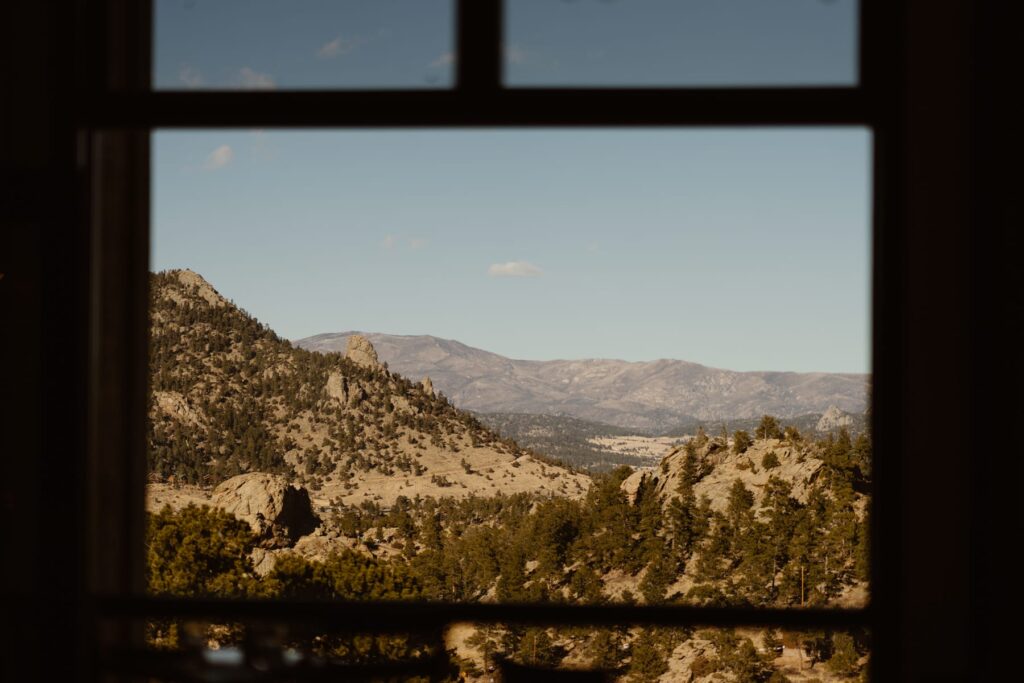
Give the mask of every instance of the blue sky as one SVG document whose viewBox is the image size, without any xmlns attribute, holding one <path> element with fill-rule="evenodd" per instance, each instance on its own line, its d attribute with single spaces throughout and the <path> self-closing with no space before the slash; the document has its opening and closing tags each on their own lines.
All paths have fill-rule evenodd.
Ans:
<svg viewBox="0 0 1024 683">
<path fill-rule="evenodd" d="M 638 361 L 670 356 L 733 369 L 864 371 L 868 369 L 869 133 L 859 129 L 689 130 L 293 132 L 249 131 L 159 132 L 154 135 L 153 268 L 191 267 L 286 338 L 347 329 L 444 336 L 517 358 L 617 357 Z M 506 72 L 512 85 L 767 85 L 846 84 L 856 82 L 856 0 L 507 0 Z M 454 63 L 451 0 L 156 0 L 154 82 L 158 88 L 450 88 Z"/>
<path fill-rule="evenodd" d="M 505 63 L 509 85 L 721 86 L 726 85 L 842 85 L 856 82 L 856 0 L 507 0 Z M 155 0 L 154 81 L 159 88 L 367 88 L 390 87 L 423 88 L 451 87 L 453 78 L 453 3 L 449 0 Z"/>
<path fill-rule="evenodd" d="M 870 134 L 861 128 L 779 129 L 376 131 L 164 131 L 153 134 L 153 269 L 190 267 L 285 338 L 346 329 L 447 337 L 516 358 L 678 358 L 736 370 L 867 371 L 869 362 Z"/>
</svg>

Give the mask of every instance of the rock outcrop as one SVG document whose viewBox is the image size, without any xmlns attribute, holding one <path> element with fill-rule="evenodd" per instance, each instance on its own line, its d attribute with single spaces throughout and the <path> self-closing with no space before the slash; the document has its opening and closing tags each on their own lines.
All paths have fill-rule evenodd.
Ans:
<svg viewBox="0 0 1024 683">
<path fill-rule="evenodd" d="M 365 367 L 376 368 L 380 367 L 380 363 L 375 349 L 370 341 L 365 337 L 361 335 L 351 335 L 348 339 L 345 354 L 346 358 L 357 364 Z"/>
<path fill-rule="evenodd" d="M 202 298 L 209 304 L 216 307 L 222 307 L 226 305 L 225 299 L 201 276 L 193 271 L 186 269 L 177 271 L 177 278 L 185 287 L 190 289 L 196 294 Z"/>
<path fill-rule="evenodd" d="M 834 405 L 830 405 L 826 411 L 819 420 L 816 425 L 817 432 L 829 432 L 844 427 L 849 428 L 853 426 L 854 421 L 851 415 L 843 411 Z"/>
<path fill-rule="evenodd" d="M 340 372 L 333 372 L 328 377 L 326 385 L 326 392 L 328 396 L 337 400 L 343 404 L 347 404 L 349 396 L 349 387 L 347 378 L 343 376 Z"/>
<path fill-rule="evenodd" d="M 712 509 L 722 511 L 727 507 L 730 489 L 738 478 L 754 494 L 755 504 L 759 506 L 768 478 L 775 476 L 791 484 L 793 497 L 802 503 L 806 502 L 811 486 L 819 475 L 823 462 L 809 453 L 805 447 L 776 439 L 759 439 L 742 454 L 733 453 L 721 438 L 712 438 L 696 449 L 697 461 L 697 480 L 694 490 L 698 499 L 706 495 L 710 500 Z M 675 497 L 683 469 L 686 447 L 677 447 L 669 451 L 658 468 L 650 471 L 636 471 L 622 482 L 621 488 L 632 501 L 641 485 L 653 482 L 657 493 L 666 505 Z M 770 452 L 774 452 L 779 464 L 769 469 L 763 466 L 764 457 Z"/>
<path fill-rule="evenodd" d="M 248 473 L 236 476 L 221 483 L 214 491 L 211 503 L 248 523 L 264 548 L 276 548 L 293 546 L 301 537 L 314 531 L 321 522 L 313 512 L 309 495 L 306 489 L 288 484 L 284 478 L 276 475 L 263 473 Z"/>
<path fill-rule="evenodd" d="M 435 396 L 435 391 L 431 380 L 429 376 L 424 376 L 422 382 L 422 386 L 425 393 L 431 396 Z"/>
</svg>

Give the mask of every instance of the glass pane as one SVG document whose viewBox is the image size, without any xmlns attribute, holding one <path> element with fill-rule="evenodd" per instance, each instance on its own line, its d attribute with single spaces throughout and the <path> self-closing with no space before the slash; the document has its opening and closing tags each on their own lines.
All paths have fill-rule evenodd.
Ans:
<svg viewBox="0 0 1024 683">
<path fill-rule="evenodd" d="M 872 472 L 867 417 L 869 375 L 870 133 L 861 128 L 740 129 L 417 131 L 173 131 L 154 134 L 150 437 L 151 589 L 163 594 L 521 602 L 719 604 L 784 607 L 864 605 L 868 594 L 868 501 Z"/>
<path fill-rule="evenodd" d="M 506 84 L 514 86 L 693 86 L 766 86 L 855 85 L 858 78 L 858 0 L 506 0 Z"/>
<path fill-rule="evenodd" d="M 633 681 L 823 681 L 866 680 L 870 651 L 870 637 L 866 631 L 831 631 L 821 630 L 789 631 L 776 628 L 741 628 L 737 629 L 648 627 L 552 628 L 459 623 L 448 632 L 447 645 L 460 671 L 474 677 L 495 672 L 518 673 L 523 669 L 544 669 L 605 671 L 613 676 L 606 680 Z"/>
<path fill-rule="evenodd" d="M 523 674 L 551 671 L 588 671 L 607 675 L 586 680 L 650 681 L 700 680 L 715 681 L 868 681 L 871 652 L 871 634 L 864 629 L 840 630 L 818 629 L 665 627 L 607 626 L 579 627 L 522 626 L 486 623 L 456 623 L 439 633 L 339 631 L 323 625 L 297 623 L 283 624 L 207 623 L 182 620 L 166 620 L 147 624 L 149 644 L 186 655 L 182 660 L 192 666 L 202 663 L 223 675 L 232 667 L 244 667 L 246 659 L 261 657 L 283 678 L 303 667 L 359 664 L 375 666 L 400 663 L 419 668 L 415 673 L 446 672 L 445 680 L 521 680 Z"/>
<path fill-rule="evenodd" d="M 449 88 L 453 81 L 453 0 L 288 0 L 154 0 L 154 88 L 167 90 L 280 89 L 322 88 L 347 89 L 402 88 Z"/>
</svg>

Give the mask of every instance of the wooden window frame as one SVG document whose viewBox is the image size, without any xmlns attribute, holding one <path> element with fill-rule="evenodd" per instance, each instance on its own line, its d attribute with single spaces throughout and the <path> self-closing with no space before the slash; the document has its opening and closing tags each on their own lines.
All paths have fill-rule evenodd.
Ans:
<svg viewBox="0 0 1024 683">
<path fill-rule="evenodd" d="M 901 355 L 904 306 L 900 269 L 904 243 L 900 215 L 903 190 L 897 169 L 902 148 L 898 72 L 901 32 L 893 18 L 900 3 L 860 0 L 858 84 L 848 87 L 753 88 L 514 88 L 502 86 L 502 0 L 456 0 L 457 79 L 449 90 L 210 92 L 172 92 L 151 90 L 152 11 L 147 2 L 107 0 L 84 12 L 81 44 L 85 47 L 74 116 L 83 171 L 84 219 L 88 235 L 80 276 L 88 288 L 89 354 L 83 361 L 88 390 L 88 448 L 84 470 L 87 621 L 96 625 L 96 653 L 131 644 L 138 635 L 117 626 L 131 619 L 161 616 L 233 616 L 313 620 L 336 625 L 357 619 L 366 626 L 386 626 L 385 617 L 432 628 L 445 623 L 472 621 L 566 624 L 637 623 L 716 626 L 775 625 L 794 627 L 868 628 L 872 635 L 871 669 L 874 680 L 888 680 L 899 667 L 899 578 L 892 568 L 901 566 L 899 449 L 905 378 Z M 872 132 L 872 345 L 871 424 L 875 444 L 871 528 L 871 600 L 858 610 L 789 610 L 732 608 L 516 605 L 341 605 L 164 600 L 143 597 L 143 521 L 148 358 L 149 134 L 151 130 L 226 127 L 416 128 L 863 126 Z"/>
</svg>

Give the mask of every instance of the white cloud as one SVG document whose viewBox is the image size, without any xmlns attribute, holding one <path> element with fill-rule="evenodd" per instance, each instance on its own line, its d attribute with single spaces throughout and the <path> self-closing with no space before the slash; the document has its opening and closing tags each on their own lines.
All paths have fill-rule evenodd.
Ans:
<svg viewBox="0 0 1024 683">
<path fill-rule="evenodd" d="M 398 239 L 396 236 L 390 234 L 385 236 L 384 240 L 382 242 L 382 246 L 386 249 L 393 249 L 397 245 Z"/>
<path fill-rule="evenodd" d="M 226 167 L 232 160 L 234 154 L 232 148 L 228 145 L 221 145 L 211 152 L 204 163 L 204 169 L 211 171 Z"/>
<path fill-rule="evenodd" d="M 492 264 L 488 269 L 488 275 L 495 277 L 535 277 L 541 275 L 543 271 L 538 267 L 525 261 L 511 261 L 509 262 Z"/>
<path fill-rule="evenodd" d="M 321 46 L 317 52 L 318 57 L 325 59 L 331 58 L 350 53 L 358 46 L 360 40 L 354 39 L 344 39 L 341 35 Z"/>
<path fill-rule="evenodd" d="M 445 52 L 440 55 L 427 66 L 434 68 L 444 67 L 453 65 L 455 62 L 455 55 L 451 52 Z"/>
<path fill-rule="evenodd" d="M 200 72 L 192 67 L 184 64 L 180 69 L 178 75 L 179 81 L 185 85 L 188 89 L 193 89 L 201 87 L 205 82 Z"/>
<path fill-rule="evenodd" d="M 242 67 L 239 72 L 239 82 L 241 87 L 247 89 L 276 89 L 276 83 L 270 74 L 260 73 L 248 67 Z"/>
</svg>

